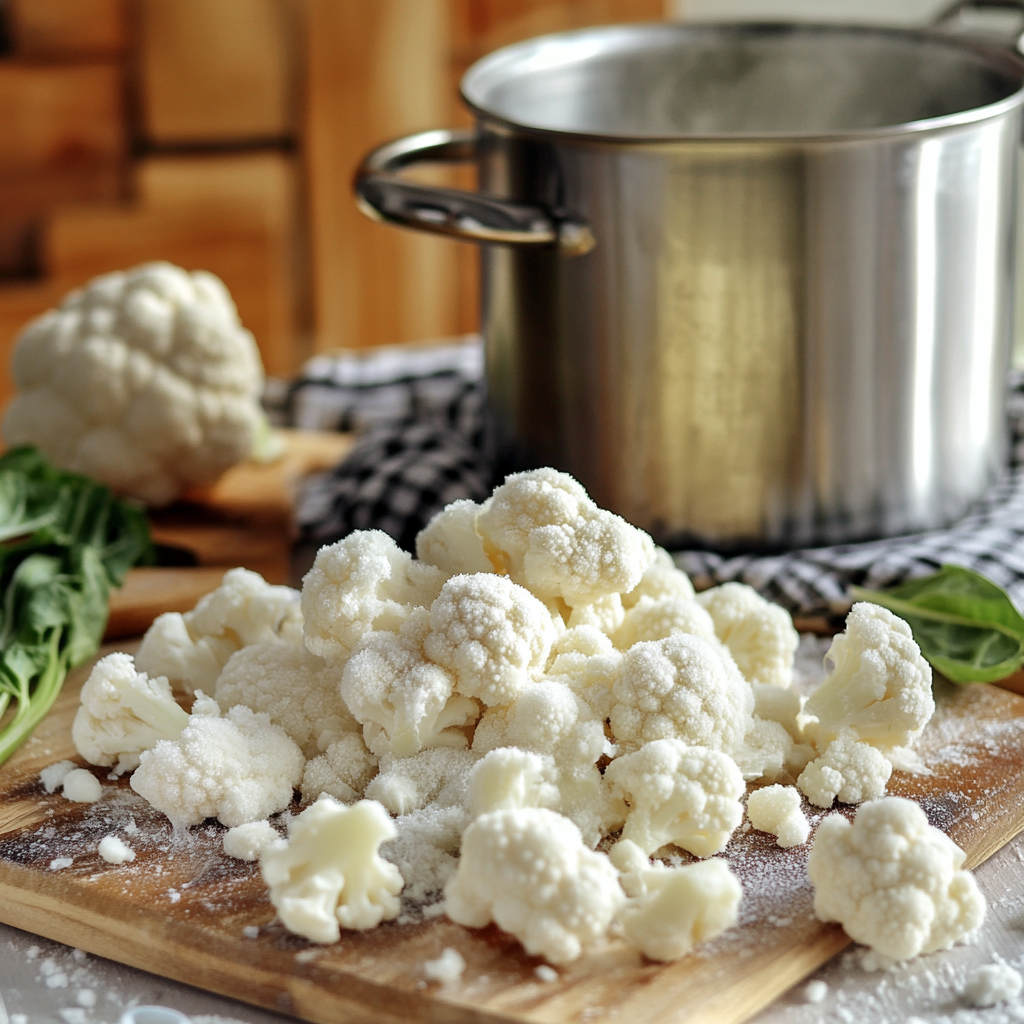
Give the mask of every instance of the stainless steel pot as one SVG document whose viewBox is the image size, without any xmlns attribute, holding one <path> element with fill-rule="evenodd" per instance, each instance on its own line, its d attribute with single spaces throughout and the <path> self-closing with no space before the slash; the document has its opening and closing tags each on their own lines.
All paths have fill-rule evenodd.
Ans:
<svg viewBox="0 0 1024 1024">
<path fill-rule="evenodd" d="M 357 175 L 357 199 L 368 214 L 393 223 L 487 243 L 483 249 L 483 322 L 490 401 L 499 431 L 524 463 L 556 465 L 578 477 L 596 499 L 669 544 L 701 543 L 732 549 L 839 542 L 939 527 L 960 516 L 1005 469 L 1005 389 L 1010 340 L 1017 156 L 1024 62 L 1008 50 L 933 34 L 830 26 L 688 26 L 663 24 L 607 27 L 550 36 L 507 47 L 478 61 L 463 78 L 462 96 L 477 116 L 476 132 L 435 131 L 399 140 L 372 152 Z M 480 172 L 478 196 L 401 181 L 400 168 L 423 160 L 474 160 Z"/>
</svg>

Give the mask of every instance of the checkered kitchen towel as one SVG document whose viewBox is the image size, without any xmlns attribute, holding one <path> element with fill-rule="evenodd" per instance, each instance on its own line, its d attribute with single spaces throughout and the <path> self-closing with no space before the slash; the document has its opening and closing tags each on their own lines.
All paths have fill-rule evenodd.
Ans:
<svg viewBox="0 0 1024 1024">
<path fill-rule="evenodd" d="M 307 429 L 358 429 L 363 434 L 348 458 L 333 471 L 310 479 L 300 499 L 297 515 L 303 541 L 329 544 L 354 529 L 380 528 L 412 551 L 416 534 L 433 514 L 457 498 L 483 499 L 493 487 L 493 462 L 484 426 L 481 346 L 478 337 L 435 346 L 397 347 L 314 359 L 278 401 L 276 420 Z M 702 587 L 735 580 L 746 583 L 798 615 L 817 616 L 844 612 L 848 607 L 847 588 L 853 584 L 877 589 L 932 572 L 947 561 L 975 569 L 1007 589 L 1020 608 L 1024 608 L 1024 373 L 1011 375 L 1010 417 L 1014 444 L 1011 472 L 967 517 L 948 529 L 869 542 L 800 550 L 778 555 L 725 556 L 701 551 L 677 552 L 676 561 Z"/>
</svg>

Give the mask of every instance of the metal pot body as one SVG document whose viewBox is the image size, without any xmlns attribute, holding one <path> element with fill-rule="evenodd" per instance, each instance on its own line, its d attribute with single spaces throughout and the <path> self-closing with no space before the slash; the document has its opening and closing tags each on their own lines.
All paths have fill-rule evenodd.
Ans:
<svg viewBox="0 0 1024 1024">
<path fill-rule="evenodd" d="M 1003 472 L 1006 460 L 1005 385 L 1010 345 L 1021 69 L 1010 54 L 969 52 L 979 78 L 936 100 L 914 98 L 910 110 L 940 111 L 894 127 L 891 109 L 865 117 L 846 108 L 823 118 L 796 109 L 756 114 L 717 109 L 711 131 L 692 130 L 702 111 L 671 114 L 688 130 L 667 135 L 659 112 L 627 136 L 629 112 L 558 111 L 559 86 L 528 70 L 545 62 L 524 43 L 486 59 L 467 75 L 463 91 L 478 115 L 475 151 L 482 197 L 546 211 L 571 239 L 585 225 L 597 244 L 581 255 L 556 244 L 488 246 L 483 251 L 483 323 L 490 402 L 499 435 L 524 465 L 552 464 L 578 477 L 596 500 L 670 545 L 701 543 L 724 549 L 782 547 L 851 541 L 941 527 L 962 515 Z M 790 29 L 790 38 L 855 39 L 857 46 L 960 46 L 908 34 L 838 29 Z M 779 29 L 686 29 L 664 28 L 678 47 L 688 35 L 707 52 L 748 39 L 769 50 Z M 607 61 L 593 59 L 593 85 L 567 90 L 579 108 L 582 97 L 629 93 L 630 80 L 608 82 Z M 600 50 L 606 30 L 555 37 Z M 632 68 L 633 79 L 659 75 L 658 53 Z M 798 108 L 803 85 L 798 76 L 778 103 Z M 522 99 L 523 62 L 540 98 Z M 704 74 L 739 74 L 727 63 Z M 506 107 L 526 109 L 519 124 Z M 506 75 L 510 100 L 496 86 Z"/>
</svg>

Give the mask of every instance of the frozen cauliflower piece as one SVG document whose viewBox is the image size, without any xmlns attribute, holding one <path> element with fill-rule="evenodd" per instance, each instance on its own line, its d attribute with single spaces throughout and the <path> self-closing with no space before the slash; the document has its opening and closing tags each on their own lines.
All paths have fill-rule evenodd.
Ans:
<svg viewBox="0 0 1024 1024">
<path fill-rule="evenodd" d="M 626 650 L 638 642 L 659 640 L 676 633 L 685 633 L 697 636 L 717 646 L 717 640 L 714 624 L 708 612 L 692 598 L 681 598 L 676 595 L 661 598 L 641 597 L 624 615 L 621 626 L 616 631 L 608 631 L 619 649 Z"/>
<path fill-rule="evenodd" d="M 298 592 L 288 587 L 269 584 L 258 574 L 241 567 L 227 571 L 219 588 L 202 598 L 190 613 L 165 613 L 157 618 L 145 635 L 135 658 L 137 668 L 151 677 L 162 675 L 192 694 L 197 688 L 212 694 L 220 673 L 232 654 L 248 645 L 276 639 L 301 641 L 302 621 Z"/>
<path fill-rule="evenodd" d="M 699 857 L 708 857 L 724 849 L 732 833 L 742 820 L 743 808 L 740 801 L 746 787 L 739 769 L 729 755 L 699 747 L 691 747 L 676 739 L 663 739 L 647 743 L 639 751 L 614 759 L 605 771 L 605 778 L 611 785 L 613 794 L 624 799 L 629 808 L 621 839 L 635 843 L 644 854 L 650 854 L 672 842 Z"/>
<path fill-rule="evenodd" d="M 994 963 L 977 967 L 971 973 L 962 992 L 970 1006 L 982 1008 L 993 1006 L 1016 999 L 1024 986 L 1024 980 L 1019 972 L 1006 963 Z"/>
<path fill-rule="evenodd" d="M 481 506 L 468 499 L 462 499 L 450 504 L 434 516 L 416 538 L 416 551 L 418 560 L 441 569 L 447 575 L 469 574 L 494 572 L 495 568 L 484 552 L 483 541 L 476 528 L 476 518 Z"/>
<path fill-rule="evenodd" d="M 439 747 L 426 749 L 408 758 L 399 758 L 387 754 L 381 759 L 379 772 L 366 788 L 366 796 L 379 802 L 394 814 L 404 815 L 433 803 L 439 806 L 460 806 L 465 804 L 471 770 L 480 756 L 466 750 Z"/>
<path fill-rule="evenodd" d="M 654 558 L 654 547 L 649 537 L 614 514 L 597 507 L 579 483 L 566 474 L 547 468 L 509 475 L 484 504 L 476 520 L 476 528 L 483 538 L 485 551 L 498 569 L 542 599 L 561 598 L 571 607 L 592 602 L 606 594 L 632 591 Z"/>
<path fill-rule="evenodd" d="M 264 420 L 259 401 L 263 383 L 262 363 L 251 333 L 241 326 L 233 301 L 220 279 L 204 271 L 189 272 L 166 263 L 152 263 L 95 278 L 82 289 L 71 292 L 59 307 L 32 321 L 19 335 L 11 366 L 18 394 L 9 405 L 2 425 L 6 445 L 34 444 L 56 466 L 88 475 L 151 506 L 167 505 L 190 487 L 211 484 L 227 469 L 250 455 Z"/>
<path fill-rule="evenodd" d="M 780 785 L 773 785 L 753 791 L 748 798 L 747 812 L 752 828 L 777 836 L 778 846 L 784 848 L 802 844 L 808 839 L 810 828 L 809 823 L 802 810 L 799 794 L 794 788 Z"/>
<path fill-rule="evenodd" d="M 805 741 L 800 721 L 802 710 L 802 702 L 799 693 L 791 688 L 785 688 L 765 683 L 753 683 L 751 687 L 754 695 L 754 713 L 756 717 L 766 721 L 772 721 L 782 725 L 795 743 L 799 744 Z"/>
<path fill-rule="evenodd" d="M 542 807 L 495 811 L 478 817 L 464 832 L 458 870 L 445 888 L 447 914 L 452 920 L 469 927 L 481 928 L 492 921 L 518 939 L 530 955 L 538 955 L 557 965 L 577 959 L 585 946 L 602 937 L 624 900 L 615 869 L 606 856 L 586 848 L 575 825 L 566 818 Z"/>
<path fill-rule="evenodd" d="M 492 574 L 457 575 L 445 583 L 430 610 L 430 631 L 422 642 L 426 656 L 453 673 L 457 693 L 479 699 L 488 706 L 512 703 L 527 684 L 540 677 L 556 634 L 550 614 L 543 604 L 528 591 L 504 577 Z"/>
<path fill-rule="evenodd" d="M 609 636 L 615 633 L 622 625 L 625 614 L 620 594 L 614 593 L 605 595 L 590 603 L 577 605 L 570 610 L 568 619 L 563 622 L 567 630 L 583 626 L 592 627 Z"/>
<path fill-rule="evenodd" d="M 188 723 L 189 715 L 174 701 L 168 681 L 163 677 L 152 678 L 136 671 L 131 655 L 118 652 L 102 658 L 94 667 L 81 692 L 81 702 L 72 727 L 72 738 L 76 749 L 90 764 L 115 767 L 116 775 L 138 767 L 141 752 L 150 749 L 161 739 L 175 740 Z"/>
<path fill-rule="evenodd" d="M 922 656 L 906 622 L 881 606 L 863 602 L 854 604 L 847 618 L 845 632 L 835 637 L 825 658 L 826 678 L 807 700 L 804 710 L 819 719 L 817 745 L 819 750 L 838 736 L 844 728 L 851 729 L 856 739 L 881 749 L 908 746 L 930 720 L 935 708 L 931 685 L 931 668 Z"/>
<path fill-rule="evenodd" d="M 744 737 L 742 744 L 733 750 L 733 756 L 740 768 L 745 779 L 751 780 L 762 779 L 773 782 L 785 773 L 793 761 L 794 744 L 789 734 L 781 724 L 754 716 L 750 727 Z"/>
<path fill-rule="evenodd" d="M 141 755 L 140 764 L 131 777 L 131 788 L 168 817 L 177 828 L 198 824 L 208 817 L 216 817 L 229 828 L 268 817 L 290 805 L 293 791 L 302 777 L 305 761 L 298 746 L 264 714 L 258 714 L 239 704 L 222 717 L 217 703 L 199 692 L 188 723 L 176 741 L 162 740 Z"/>
<path fill-rule="evenodd" d="M 430 607 L 447 576 L 441 569 L 412 559 L 382 530 L 354 532 L 339 542 L 321 548 L 303 582 L 301 602 L 305 623 L 305 644 L 310 651 L 333 664 L 342 665 L 365 634 L 375 630 L 397 631 L 415 608 Z"/>
<path fill-rule="evenodd" d="M 656 546 L 654 560 L 648 565 L 636 587 L 622 595 L 622 602 L 625 608 L 631 608 L 643 598 L 654 600 L 669 598 L 681 601 L 692 601 L 695 595 L 693 586 L 688 576 L 676 566 L 670 554 L 662 548 Z"/>
<path fill-rule="evenodd" d="M 340 694 L 357 721 L 361 723 L 366 744 L 378 757 L 390 753 L 400 757 L 410 757 L 425 748 L 438 746 L 465 747 L 468 741 L 461 729 L 476 720 L 480 712 L 479 705 L 471 698 L 454 693 L 455 677 L 445 668 L 428 660 L 424 652 L 424 640 L 430 632 L 430 615 L 426 609 L 417 608 L 396 633 L 382 630 L 369 633 L 359 642 L 342 673 Z"/>
<path fill-rule="evenodd" d="M 753 693 L 730 659 L 723 658 L 715 648 L 706 641 L 688 634 L 675 634 L 663 640 L 638 643 L 623 655 L 611 683 L 609 718 L 614 739 L 624 752 L 636 751 L 645 743 L 656 739 L 677 738 L 688 744 L 729 752 L 741 743 L 751 724 Z"/>
<path fill-rule="evenodd" d="M 794 659 L 799 642 L 799 635 L 793 626 L 790 614 L 782 607 L 764 599 L 751 587 L 737 583 L 727 583 L 698 594 L 696 600 L 710 613 L 717 636 L 728 648 L 747 682 L 787 687 L 791 685 Z"/>
<path fill-rule="evenodd" d="M 226 856 L 250 862 L 257 861 L 263 849 L 280 838 L 276 829 L 266 820 L 243 824 L 230 829 L 223 836 L 223 849 Z"/>
<path fill-rule="evenodd" d="M 470 815 L 462 806 L 441 807 L 433 805 L 397 817 L 394 822 L 399 835 L 381 846 L 381 855 L 400 869 L 406 884 L 402 894 L 402 899 L 420 903 L 440 893 L 457 868 L 457 858 L 461 837 L 470 820 Z"/>
<path fill-rule="evenodd" d="M 507 810 L 528 807 L 544 807 L 556 809 L 560 803 L 560 795 L 557 785 L 557 769 L 551 757 L 510 747 L 492 749 L 474 766 L 470 776 L 467 798 L 467 805 L 474 816 L 499 810 Z"/>
<path fill-rule="evenodd" d="M 377 772 L 378 758 L 366 748 L 361 735 L 357 733 L 347 733 L 327 747 L 324 753 L 308 761 L 305 767 L 300 786 L 303 802 L 310 803 L 325 793 L 342 803 L 348 804 L 362 797 L 368 784 Z"/>
<path fill-rule="evenodd" d="M 346 733 L 361 731 L 361 727 L 342 700 L 338 690 L 342 672 L 309 652 L 301 642 L 275 639 L 246 646 L 231 656 L 217 680 L 213 698 L 225 709 L 240 704 L 266 714 L 298 744 L 307 758 L 315 757 Z"/>
<path fill-rule="evenodd" d="M 797 785 L 811 803 L 818 807 L 829 808 L 836 797 L 845 804 L 857 804 L 882 797 L 893 768 L 883 753 L 866 743 L 858 742 L 850 731 L 845 730 L 828 745 L 823 754 L 804 768 L 797 781 Z"/>
<path fill-rule="evenodd" d="M 379 856 L 379 846 L 397 835 L 394 824 L 380 804 L 365 799 L 347 808 L 325 795 L 292 821 L 287 840 L 279 839 L 262 850 L 260 861 L 262 875 L 270 891 L 269 896 L 285 928 L 317 943 L 333 943 L 340 939 L 340 929 L 367 930 L 398 916 L 403 879 L 399 869 Z"/>
<path fill-rule="evenodd" d="M 611 859 L 623 872 L 621 881 L 630 897 L 617 915 L 626 940 L 650 959 L 665 962 L 679 959 L 697 945 L 713 938 L 732 927 L 737 920 L 743 889 L 725 861 L 717 858 L 673 868 L 660 864 L 650 864 L 636 844 L 622 840 L 612 850 Z"/>
<path fill-rule="evenodd" d="M 923 811 L 911 801 L 891 797 L 866 803 L 859 809 L 852 824 L 839 814 L 828 815 L 818 826 L 808 863 L 808 873 L 815 887 L 815 911 L 820 920 L 840 922 L 850 937 L 892 959 L 903 960 L 928 952 L 949 948 L 980 928 L 985 915 L 985 901 L 970 873 L 962 869 L 965 853 L 937 829 L 929 825 Z"/>
</svg>

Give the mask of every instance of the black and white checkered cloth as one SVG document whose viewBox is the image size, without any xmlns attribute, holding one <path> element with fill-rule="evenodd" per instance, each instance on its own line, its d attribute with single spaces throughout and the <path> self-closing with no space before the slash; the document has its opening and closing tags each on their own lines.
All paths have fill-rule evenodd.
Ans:
<svg viewBox="0 0 1024 1024">
<path fill-rule="evenodd" d="M 413 551 L 415 536 L 434 513 L 458 498 L 484 499 L 494 485 L 493 457 L 485 432 L 482 350 L 478 337 L 435 346 L 397 347 L 316 358 L 281 396 L 271 414 L 277 421 L 308 429 L 358 429 L 363 434 L 346 460 L 333 471 L 309 479 L 300 498 L 297 515 L 302 538 L 306 543 L 327 544 L 355 529 L 378 528 L 392 535 L 402 547 Z M 935 571 L 944 562 L 975 569 L 1006 589 L 1019 607 L 1024 608 L 1024 374 L 1013 373 L 1010 383 L 1010 425 L 1014 444 L 1010 473 L 968 516 L 948 529 L 863 543 L 800 550 L 777 555 L 725 556 L 703 551 L 678 552 L 675 559 L 700 587 L 740 580 L 803 617 L 842 614 L 849 607 L 848 588 L 852 585 L 880 588 Z"/>
</svg>

